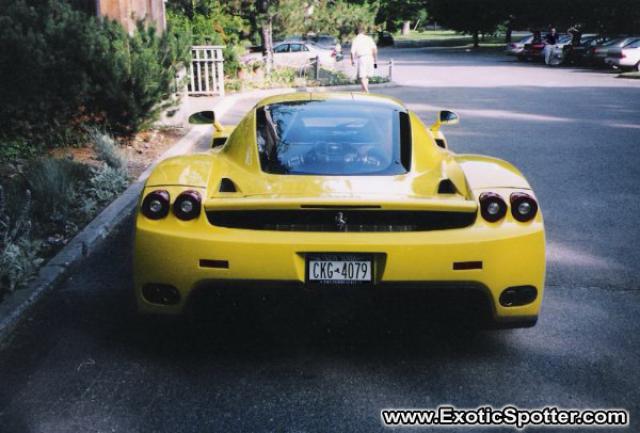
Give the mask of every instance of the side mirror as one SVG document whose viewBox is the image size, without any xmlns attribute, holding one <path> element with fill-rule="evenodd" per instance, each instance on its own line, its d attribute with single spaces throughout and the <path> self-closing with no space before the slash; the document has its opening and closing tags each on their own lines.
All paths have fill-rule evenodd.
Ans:
<svg viewBox="0 0 640 433">
<path fill-rule="evenodd" d="M 439 120 L 440 124 L 452 125 L 460 123 L 459 122 L 459 116 L 455 112 L 447 110 L 443 110 L 439 112 Z"/>
<path fill-rule="evenodd" d="M 229 135 L 233 131 L 234 127 L 223 127 L 216 119 L 215 112 L 210 110 L 198 112 L 191 115 L 188 120 L 190 124 L 197 125 L 201 125 L 205 124 L 214 126 L 214 133 L 212 139 L 212 147 L 218 147 L 224 145 Z"/>
<path fill-rule="evenodd" d="M 459 116 L 455 112 L 447 110 L 443 110 L 438 113 L 437 121 L 430 127 L 432 132 L 437 132 L 442 125 L 454 125 L 459 123 Z"/>
<path fill-rule="evenodd" d="M 215 113 L 211 110 L 203 111 L 192 114 L 187 121 L 191 124 L 199 125 L 200 124 L 210 124 L 208 125 L 214 124 L 215 120 Z"/>
</svg>

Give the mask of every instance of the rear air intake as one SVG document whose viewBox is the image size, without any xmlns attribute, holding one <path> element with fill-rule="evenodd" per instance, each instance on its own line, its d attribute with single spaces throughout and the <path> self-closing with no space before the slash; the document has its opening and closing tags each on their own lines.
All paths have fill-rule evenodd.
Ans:
<svg viewBox="0 0 640 433">
<path fill-rule="evenodd" d="M 226 260 L 199 259 L 199 263 L 200 267 L 213 268 L 224 269 L 228 269 L 229 267 L 229 262 Z"/>
<path fill-rule="evenodd" d="M 227 178 L 222 178 L 220 182 L 219 191 L 220 192 L 237 192 L 237 189 L 234 183 L 231 179 Z"/>
<path fill-rule="evenodd" d="M 467 270 L 482 269 L 483 267 L 483 262 L 481 261 L 467 261 L 465 262 L 454 262 L 453 265 L 453 270 Z"/>
<path fill-rule="evenodd" d="M 534 301 L 537 297 L 537 289 L 533 286 L 514 286 L 506 289 L 502 292 L 499 298 L 499 301 L 502 306 L 509 307 L 526 305 Z"/>
<path fill-rule="evenodd" d="M 148 302 L 156 304 L 167 305 L 174 305 L 180 303 L 180 294 L 174 286 L 166 284 L 154 283 L 149 284 L 145 284 L 142 289 L 143 296 Z"/>
<path fill-rule="evenodd" d="M 456 194 L 457 190 L 455 186 L 451 180 L 449 179 L 444 179 L 440 181 L 438 188 L 438 193 L 441 194 Z"/>
<path fill-rule="evenodd" d="M 476 212 L 440 211 L 409 211 L 361 210 L 345 208 L 332 210 L 325 209 L 311 210 L 252 210 L 208 211 L 207 216 L 210 223 L 215 226 L 238 229 L 307 232 L 401 232 L 424 231 L 453 229 L 471 226 L 476 221 Z"/>
</svg>

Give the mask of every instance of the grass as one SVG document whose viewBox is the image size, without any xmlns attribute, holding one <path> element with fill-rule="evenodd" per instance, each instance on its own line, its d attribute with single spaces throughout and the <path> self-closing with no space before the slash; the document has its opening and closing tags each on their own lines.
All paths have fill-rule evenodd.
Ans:
<svg viewBox="0 0 640 433">
<path fill-rule="evenodd" d="M 410 33 L 406 35 L 403 35 L 399 32 L 393 35 L 394 39 L 397 41 L 430 40 L 446 40 L 454 38 L 466 38 L 471 39 L 471 35 L 464 35 L 459 33 L 452 30 L 429 30 L 425 31 L 410 31 Z"/>
<path fill-rule="evenodd" d="M 460 33 L 450 30 L 429 30 L 425 31 L 411 31 L 408 35 L 403 35 L 399 33 L 393 35 L 397 46 L 401 47 L 408 46 L 450 46 L 471 45 L 473 42 L 473 35 Z M 496 35 L 486 35 L 484 39 L 480 38 L 480 47 L 500 47 L 504 46 L 504 35 L 498 34 Z"/>
</svg>

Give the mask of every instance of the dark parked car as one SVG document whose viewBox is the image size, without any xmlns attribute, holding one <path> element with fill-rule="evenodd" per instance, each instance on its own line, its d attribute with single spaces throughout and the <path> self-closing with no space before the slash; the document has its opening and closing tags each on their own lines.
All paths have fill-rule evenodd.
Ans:
<svg viewBox="0 0 640 433">
<path fill-rule="evenodd" d="M 573 64 L 591 64 L 593 53 L 595 47 L 609 40 L 604 36 L 592 34 L 586 34 L 581 36 L 579 44 L 575 45 L 568 45 L 567 48 L 568 51 L 567 56 L 567 62 Z"/>
<path fill-rule="evenodd" d="M 377 44 L 379 47 L 388 46 L 393 46 L 394 44 L 394 39 L 391 33 L 386 31 L 379 31 L 374 34 L 370 34 L 370 36 L 372 36 L 375 40 L 377 37 Z"/>
</svg>

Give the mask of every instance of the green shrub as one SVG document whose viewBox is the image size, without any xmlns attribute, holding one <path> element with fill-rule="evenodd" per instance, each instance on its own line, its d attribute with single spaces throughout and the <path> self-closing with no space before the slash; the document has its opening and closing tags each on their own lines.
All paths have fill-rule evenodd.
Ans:
<svg viewBox="0 0 640 433">
<path fill-rule="evenodd" d="M 28 190 L 24 193 L 23 206 L 15 218 L 11 218 L 7 209 L 4 189 L 0 185 L 0 301 L 8 293 L 25 284 L 32 276 L 43 261 L 38 255 L 42 243 L 31 240 L 31 221 L 30 217 L 31 205 L 31 196 Z"/>
<path fill-rule="evenodd" d="M 127 172 L 125 170 L 112 167 L 108 165 L 104 165 L 101 169 L 96 170 L 91 178 L 87 189 L 88 197 L 94 200 L 98 204 L 104 204 L 110 202 L 126 189 L 129 183 Z"/>
<path fill-rule="evenodd" d="M 96 129 L 93 129 L 90 134 L 96 154 L 98 159 L 105 162 L 109 166 L 115 169 L 126 170 L 128 161 L 125 154 L 120 149 L 114 138 L 107 134 L 103 133 Z"/>
<path fill-rule="evenodd" d="M 31 146 L 25 139 L 18 138 L 7 140 L 0 140 L 0 162 L 7 161 L 15 161 L 21 159 L 35 157 L 37 149 Z"/>
<path fill-rule="evenodd" d="M 188 37 L 193 45 L 225 45 L 223 52 L 225 75 L 235 77 L 240 66 L 239 53 L 244 52 L 244 48 L 240 46 L 240 36 L 249 31 L 248 21 L 237 14 L 230 13 L 228 3 L 217 0 L 203 0 L 195 3 L 174 1 L 168 2 L 168 10 L 167 17 L 168 21 L 176 33 Z"/>
<path fill-rule="evenodd" d="M 293 84 L 295 80 L 297 70 L 294 68 L 284 67 L 276 68 L 273 70 L 268 78 L 268 87 L 285 86 L 289 86 Z"/>
<path fill-rule="evenodd" d="M 118 23 L 93 17 L 73 9 L 62 0 L 0 0 L 0 96 L 0 122 L 3 126 L 0 138 L 23 138 L 33 143 L 48 145 L 70 145 L 83 143 L 86 137 L 83 125 L 92 124 L 109 128 L 119 135 L 132 134 L 149 124 L 158 114 L 174 89 L 176 68 L 189 57 L 188 41 L 168 31 L 159 37 L 152 28 L 145 29 L 141 27 L 130 37 Z"/>
<path fill-rule="evenodd" d="M 147 127 L 156 120 L 161 112 L 177 102 L 170 96 L 176 92 L 176 70 L 186 61 L 189 54 L 189 47 L 187 39 L 168 32 L 159 37 L 153 27 L 146 28 L 140 23 L 135 34 L 129 38 L 120 27 L 113 33 L 114 37 L 108 46 L 110 52 L 91 68 L 91 74 L 96 77 L 95 82 L 97 86 L 91 96 L 90 103 L 98 118 L 104 117 L 105 125 L 111 131 L 119 135 L 131 135 Z"/>
<path fill-rule="evenodd" d="M 91 171 L 89 167 L 83 164 L 66 159 L 42 158 L 31 163 L 27 171 L 27 185 L 33 196 L 34 202 L 32 213 L 35 220 L 39 221 L 41 225 L 51 225 L 62 228 L 65 222 L 74 217 L 74 210 L 77 206 L 78 195 L 91 176 Z"/>
</svg>

